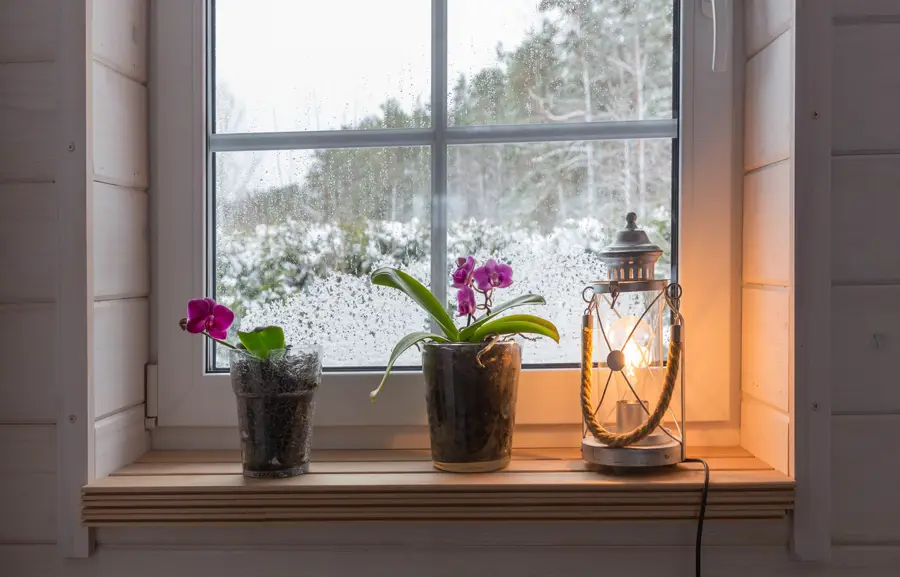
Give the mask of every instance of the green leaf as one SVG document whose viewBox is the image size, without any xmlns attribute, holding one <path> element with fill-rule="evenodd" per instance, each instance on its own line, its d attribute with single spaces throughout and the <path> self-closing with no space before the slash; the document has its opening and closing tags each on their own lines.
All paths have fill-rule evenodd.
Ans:
<svg viewBox="0 0 900 577">
<path fill-rule="evenodd" d="M 460 331 L 458 340 L 461 342 L 467 342 L 475 332 L 479 328 L 485 323 L 496 317 L 501 313 L 512 308 L 529 304 L 545 304 L 545 300 L 542 296 L 533 294 L 527 294 L 515 298 L 499 305 L 492 310 L 490 314 L 483 317 Z"/>
<path fill-rule="evenodd" d="M 238 336 L 241 343 L 251 354 L 262 360 L 266 360 L 271 350 L 285 349 L 285 340 L 282 328 L 277 326 L 268 326 L 264 327 L 259 327 L 249 332 L 238 331 Z"/>
<path fill-rule="evenodd" d="M 402 271 L 389 267 L 384 267 L 373 272 L 370 277 L 373 284 L 393 288 L 399 290 L 411 298 L 437 322 L 446 336 L 452 341 L 457 341 L 459 332 L 452 319 L 432 293 L 414 278 Z"/>
<path fill-rule="evenodd" d="M 426 340 L 430 340 L 443 343 L 449 342 L 446 338 L 429 332 L 414 332 L 403 337 L 397 344 L 392 351 L 383 377 L 378 387 L 370 393 L 370 400 L 374 402 L 378 393 L 381 391 L 391 371 L 393 366 L 401 354 L 417 343 Z"/>
<path fill-rule="evenodd" d="M 490 335 L 506 335 L 518 333 L 527 334 L 535 334 L 551 338 L 558 343 L 560 338 L 554 323 L 533 315 L 512 315 L 493 320 L 479 327 L 467 342 L 480 342 Z"/>
</svg>

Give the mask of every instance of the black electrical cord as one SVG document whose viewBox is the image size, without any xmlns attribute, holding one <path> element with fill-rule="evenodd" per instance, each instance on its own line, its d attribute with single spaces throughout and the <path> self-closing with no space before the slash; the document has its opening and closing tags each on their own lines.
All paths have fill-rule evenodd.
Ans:
<svg viewBox="0 0 900 577">
<path fill-rule="evenodd" d="M 704 469 L 704 484 L 702 493 L 700 510 L 698 520 L 696 541 L 695 548 L 695 577 L 701 577 L 701 558 L 702 536 L 709 490 L 709 477 L 710 473 L 708 464 L 703 459 L 687 458 L 683 462 L 692 462 L 702 464 Z"/>
</svg>

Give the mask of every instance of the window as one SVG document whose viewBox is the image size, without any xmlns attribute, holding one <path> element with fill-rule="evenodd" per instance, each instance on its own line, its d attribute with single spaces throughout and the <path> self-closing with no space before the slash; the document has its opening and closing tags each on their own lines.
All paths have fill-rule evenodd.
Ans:
<svg viewBox="0 0 900 577">
<path fill-rule="evenodd" d="M 459 255 L 501 259 L 514 267 L 518 279 L 504 297 L 535 291 L 548 298 L 547 316 L 561 328 L 562 345 L 540 340 L 526 346 L 525 364 L 578 363 L 580 336 L 580 288 L 603 273 L 593 252 L 611 240 L 629 210 L 636 210 L 658 244 L 669 249 L 674 194 L 672 174 L 676 140 L 674 0 L 505 0 L 450 0 L 432 5 L 421 0 L 342 1 L 324 2 L 214 0 L 211 5 L 209 161 L 210 295 L 235 309 L 243 327 L 281 323 L 292 342 L 317 342 L 323 346 L 325 369 L 379 369 L 400 337 L 426 327 L 426 316 L 390 291 L 370 284 L 366 275 L 379 266 L 400 266 L 432 286 L 452 310 L 454 299 L 447 286 L 450 265 Z M 221 350 L 211 368 L 227 371 L 228 357 Z M 414 348 L 405 355 L 405 365 L 419 364 Z"/>
<path fill-rule="evenodd" d="M 730 187 L 727 172 L 706 177 L 693 170 L 698 148 L 716 148 L 731 137 L 730 75 L 723 83 L 692 58 L 696 45 L 709 40 L 712 31 L 692 2 L 670 0 L 410 0 L 303 2 L 288 0 L 194 0 L 181 7 L 160 7 L 156 29 L 169 45 L 158 49 L 157 174 L 160 426 L 233 425 L 227 381 L 227 358 L 210 347 L 185 341 L 171 327 L 186 299 L 203 292 L 236 309 L 242 327 L 279 323 L 291 341 L 320 342 L 325 353 L 327 399 L 340 399 L 341 408 L 319 403 L 319 421 L 331 425 L 424 423 L 424 415 L 404 415 L 390 404 L 416 411 L 418 357 L 413 349 L 401 361 L 412 371 L 396 375 L 393 396 L 370 407 L 366 396 L 398 337 L 424 327 L 427 319 L 397 294 L 369 285 L 367 274 L 380 265 L 402 266 L 452 306 L 449 266 L 458 255 L 498 258 L 514 266 L 516 281 L 504 297 L 536 291 L 549 300 L 544 313 L 559 326 L 562 343 L 526 343 L 524 390 L 555 386 L 557 394 L 576 395 L 577 383 L 566 384 L 579 355 L 582 286 L 604 273 L 594 253 L 610 241 L 630 209 L 665 252 L 658 274 L 690 272 L 678 254 L 690 241 L 678 238 L 679 222 L 725 217 L 727 226 L 707 228 L 726 240 L 731 233 L 731 209 L 718 201 L 703 209 L 705 191 Z M 713 113 L 699 122 L 692 110 L 709 97 Z M 542 422 L 577 422 L 577 405 L 570 411 Z M 716 137 L 698 147 L 698 131 Z M 192 54 L 189 62 L 178 62 L 178 54 Z"/>
</svg>

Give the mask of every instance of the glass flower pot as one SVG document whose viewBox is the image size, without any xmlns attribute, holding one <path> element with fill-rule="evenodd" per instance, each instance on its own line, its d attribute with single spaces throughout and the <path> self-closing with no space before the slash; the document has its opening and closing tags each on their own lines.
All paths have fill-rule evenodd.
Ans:
<svg viewBox="0 0 900 577">
<path fill-rule="evenodd" d="M 484 343 L 430 343 L 423 346 L 423 370 L 426 387 L 426 399 L 432 454 L 435 468 L 452 472 L 487 472 L 504 468 L 510 462 L 515 415 L 518 379 L 521 368 L 521 348 L 516 342 L 499 342 L 490 346 Z"/>
<path fill-rule="evenodd" d="M 241 443 L 243 474 L 248 477 L 263 478 L 293 477 L 308 471 L 316 391 L 321 381 L 321 349 L 316 347 L 302 348 L 293 347 L 287 350 L 272 351 L 268 359 L 263 361 L 241 350 L 235 350 L 230 352 L 230 371 L 232 386 L 236 395 Z"/>
</svg>

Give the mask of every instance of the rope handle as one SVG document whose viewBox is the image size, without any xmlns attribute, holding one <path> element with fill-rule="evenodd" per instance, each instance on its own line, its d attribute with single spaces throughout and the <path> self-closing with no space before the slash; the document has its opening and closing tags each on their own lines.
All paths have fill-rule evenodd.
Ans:
<svg viewBox="0 0 900 577">
<path fill-rule="evenodd" d="M 665 382 L 654 410 L 645 423 L 626 433 L 613 433 L 604 428 L 597 420 L 591 406 L 593 357 L 593 317 L 588 309 L 583 319 L 581 377 L 581 406 L 583 419 L 587 428 L 597 440 L 613 448 L 625 447 L 641 441 L 651 434 L 659 425 L 669 407 L 674 391 L 682 353 L 683 344 L 679 325 L 674 325 L 668 349 L 668 356 Z"/>
</svg>

